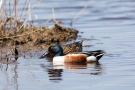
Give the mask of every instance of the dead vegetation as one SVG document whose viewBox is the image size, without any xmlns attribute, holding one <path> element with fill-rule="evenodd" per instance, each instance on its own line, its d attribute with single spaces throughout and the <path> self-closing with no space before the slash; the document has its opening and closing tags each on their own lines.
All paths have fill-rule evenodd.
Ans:
<svg viewBox="0 0 135 90">
<path fill-rule="evenodd" d="M 73 29 L 63 27 L 56 24 L 52 27 L 50 28 L 43 26 L 45 27 L 38 27 L 33 26 L 33 28 L 29 30 L 29 28 L 21 29 L 20 31 L 16 32 L 16 36 L 14 33 L 8 33 L 8 35 L 3 36 L 2 35 L 0 44 L 1 48 L 3 46 L 8 46 L 6 45 L 10 46 L 15 44 L 18 45 L 24 45 L 28 43 L 31 43 L 33 46 L 38 45 L 45 44 L 49 45 L 53 43 L 59 42 L 59 41 L 63 42 L 68 41 L 71 39 L 76 39 L 76 38 L 78 31 Z"/>
<path fill-rule="evenodd" d="M 41 0 L 31 7 L 29 7 L 29 4 L 30 0 L 26 0 L 24 6 L 21 10 L 22 11 L 18 10 L 18 6 L 19 0 L 0 0 L 2 1 L 0 7 L 0 40 L 1 54 L 3 50 L 4 51 L 9 52 L 13 51 L 11 49 L 18 47 L 21 49 L 18 50 L 26 50 L 39 47 L 42 48 L 46 48 L 46 44 L 48 48 L 48 44 L 49 45 L 53 43 L 60 42 L 65 42 L 70 40 L 71 39 L 76 39 L 78 31 L 74 29 L 64 27 L 58 24 L 53 24 L 55 25 L 50 28 L 49 28 L 46 26 L 35 26 L 34 24 L 34 20 L 32 20 L 28 23 L 27 15 L 28 17 L 28 15 L 34 7 L 35 7 L 43 0 Z M 24 47 L 23 49 L 20 48 Z M 7 50 L 4 49 L 7 48 Z M 11 48 L 8 48 L 9 47 Z"/>
</svg>

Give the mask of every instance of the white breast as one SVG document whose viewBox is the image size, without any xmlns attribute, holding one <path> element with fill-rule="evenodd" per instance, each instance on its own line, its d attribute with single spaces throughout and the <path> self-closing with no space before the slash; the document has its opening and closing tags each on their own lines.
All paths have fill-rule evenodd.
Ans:
<svg viewBox="0 0 135 90">
<path fill-rule="evenodd" d="M 87 59 L 87 63 L 88 62 L 96 61 L 97 60 L 95 56 L 90 56 L 85 59 Z"/>
<path fill-rule="evenodd" d="M 53 58 L 53 65 L 64 65 L 64 56 L 57 56 Z"/>
</svg>

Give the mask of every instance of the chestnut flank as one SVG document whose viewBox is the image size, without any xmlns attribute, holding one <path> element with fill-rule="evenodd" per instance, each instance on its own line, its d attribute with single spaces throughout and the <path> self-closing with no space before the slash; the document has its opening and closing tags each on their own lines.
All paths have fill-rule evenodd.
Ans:
<svg viewBox="0 0 135 90">
<path fill-rule="evenodd" d="M 64 61 L 66 63 L 82 63 L 86 62 L 86 58 L 88 58 L 83 54 L 69 54 L 65 56 Z"/>
</svg>

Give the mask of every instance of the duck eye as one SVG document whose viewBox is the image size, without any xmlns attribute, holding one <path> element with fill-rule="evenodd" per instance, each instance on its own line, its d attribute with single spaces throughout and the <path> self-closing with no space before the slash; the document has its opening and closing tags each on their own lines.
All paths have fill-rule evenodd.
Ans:
<svg viewBox="0 0 135 90">
<path fill-rule="evenodd" d="M 52 46 L 50 47 L 51 51 L 54 47 Z"/>
<path fill-rule="evenodd" d="M 54 47 L 52 46 L 48 48 L 48 51 L 52 51 Z"/>
<path fill-rule="evenodd" d="M 48 51 L 51 53 L 56 53 L 57 52 L 57 48 L 54 46 L 52 46 L 48 48 Z"/>
<path fill-rule="evenodd" d="M 55 53 L 58 49 L 55 47 L 53 47 L 52 51 L 53 50 Z"/>
</svg>

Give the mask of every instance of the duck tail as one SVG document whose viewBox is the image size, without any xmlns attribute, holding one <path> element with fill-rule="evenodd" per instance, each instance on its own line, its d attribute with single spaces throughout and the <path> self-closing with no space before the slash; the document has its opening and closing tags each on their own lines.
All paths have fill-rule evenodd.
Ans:
<svg viewBox="0 0 135 90">
<path fill-rule="evenodd" d="M 96 56 L 97 60 L 98 60 L 106 53 L 102 53 L 97 55 Z"/>
</svg>

